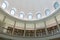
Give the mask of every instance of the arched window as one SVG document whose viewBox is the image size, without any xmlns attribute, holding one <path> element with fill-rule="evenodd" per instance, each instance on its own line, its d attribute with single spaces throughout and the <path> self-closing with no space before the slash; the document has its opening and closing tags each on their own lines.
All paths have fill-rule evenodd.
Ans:
<svg viewBox="0 0 60 40">
<path fill-rule="evenodd" d="M 48 16 L 50 15 L 50 10 L 48 9 L 45 10 L 45 15 Z"/>
<path fill-rule="evenodd" d="M 37 13 L 36 16 L 36 18 L 40 19 L 41 18 L 41 14 L 39 13 Z"/>
<path fill-rule="evenodd" d="M 24 12 L 22 10 L 19 15 L 20 18 L 24 18 Z"/>
<path fill-rule="evenodd" d="M 32 13 L 29 13 L 28 18 L 28 19 L 32 19 L 33 17 L 32 18 Z"/>
<path fill-rule="evenodd" d="M 59 6 L 59 3 L 57 2 L 54 3 L 54 7 L 56 10 Z"/>
<path fill-rule="evenodd" d="M 14 15 L 16 11 L 15 7 L 14 9 L 13 7 L 10 12 L 11 12 L 11 15 Z"/>
<path fill-rule="evenodd" d="M 2 4 L 2 7 L 3 9 L 7 8 L 8 4 L 7 0 L 6 2 L 5 0 Z"/>
</svg>

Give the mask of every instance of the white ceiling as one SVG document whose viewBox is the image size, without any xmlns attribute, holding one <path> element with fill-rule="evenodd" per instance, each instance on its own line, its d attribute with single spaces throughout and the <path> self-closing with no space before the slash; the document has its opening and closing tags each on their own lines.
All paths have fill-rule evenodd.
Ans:
<svg viewBox="0 0 60 40">
<path fill-rule="evenodd" d="M 17 1 L 17 0 L 12 0 L 12 1 L 11 0 L 7 0 L 9 4 L 8 8 L 6 9 L 9 13 L 12 8 L 16 8 L 17 11 L 16 12 L 18 14 L 20 11 L 24 11 L 24 13 L 28 15 L 29 12 L 32 12 L 35 15 L 37 11 L 40 11 L 42 13 L 42 15 L 44 15 L 45 11 L 44 11 L 46 8 L 49 8 L 51 10 L 51 12 L 56 9 L 54 9 L 53 4 L 54 4 L 54 2 L 56 2 L 57 1 L 60 2 L 60 0 L 53 0 L 51 1 L 51 0 L 46 0 L 44 1 L 44 0 L 29 0 L 29 1 L 28 0 L 19 0 Z M 31 24 L 31 23 L 29 24 L 27 23 L 26 27 L 27 27 L 26 29 L 28 29 L 31 30 L 34 29 L 34 24 Z M 43 25 L 43 23 L 38 23 L 36 24 L 37 25 L 37 28 L 44 28 L 45 26 Z M 4 2 L 4 0 L 0 0 L 0 4 L 2 4 Z M 47 22 L 48 25 L 47 26 L 49 26 L 50 24 L 49 24 L 52 20 Z M 23 29 L 23 27 L 22 27 L 23 25 L 21 25 L 21 29 Z M 52 24 L 54 23 L 52 22 Z M 18 26 L 17 28 L 19 28 Z M 39 4 L 37 5 L 37 4 Z M 19 25 L 20 26 L 20 24 Z M 53 26 L 51 25 L 51 26 Z M 1 6 L 1 5 L 0 5 Z M 26 17 L 26 16 L 25 16 Z M 54 20 L 53 20 L 54 21 Z M 49 22 L 49 23 L 48 22 Z M 55 25 L 55 24 L 54 24 Z"/>
<path fill-rule="evenodd" d="M 15 9 L 17 10 L 15 15 L 18 15 L 20 11 L 22 11 L 26 14 L 24 15 L 28 15 L 29 12 L 32 12 L 34 17 L 32 18 L 35 18 L 36 14 L 35 16 L 36 12 L 41 11 L 39 12 L 43 15 L 41 16 L 45 16 L 45 9 L 47 9 L 47 8 L 51 10 L 51 13 L 54 9 L 55 10 L 53 6 L 54 2 L 57 2 L 55 1 L 60 2 L 60 0 L 7 0 L 9 4 L 8 8 L 7 9 L 7 10 L 10 14 L 10 10 L 13 8 L 17 8 Z M 0 4 L 2 2 L 4 2 L 4 0 L 1 0 Z M 24 17 L 27 18 L 27 16 Z"/>
<path fill-rule="evenodd" d="M 32 13 L 36 12 L 35 13 L 38 11 L 41 11 L 41 13 L 44 13 L 44 10 L 47 8 L 51 9 L 49 10 L 54 10 L 53 6 L 54 2 L 58 1 L 59 3 L 60 0 L 51 0 L 53 1 L 49 0 L 44 0 L 46 1 L 42 0 L 17 0 L 19 1 L 15 0 L 6 0 L 10 3 L 9 4 L 10 9 L 11 7 L 15 7 L 18 11 L 25 11 L 23 12 L 28 13 L 32 11 Z"/>
</svg>

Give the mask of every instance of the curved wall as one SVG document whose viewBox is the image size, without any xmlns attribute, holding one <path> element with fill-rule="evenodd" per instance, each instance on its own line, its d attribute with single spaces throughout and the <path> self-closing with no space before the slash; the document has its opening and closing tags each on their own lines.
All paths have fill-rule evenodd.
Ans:
<svg viewBox="0 0 60 40">
<path fill-rule="evenodd" d="M 16 19 L 15 17 L 13 17 L 8 14 L 4 10 L 0 8 L 0 21 L 2 21 L 6 23 L 6 25 L 2 27 L 0 27 L 0 33 L 1 33 L 0 35 L 1 35 L 3 38 L 4 36 L 9 36 L 9 38 L 11 38 L 11 39 L 19 40 L 19 39 L 25 40 L 22 38 L 22 36 L 26 39 L 25 37 L 29 38 L 28 37 L 32 37 L 34 39 L 36 38 L 36 40 L 39 39 L 40 40 L 41 39 L 41 40 L 45 40 L 45 39 L 48 40 L 48 39 L 52 39 L 52 38 L 60 37 L 60 8 L 55 11 L 52 15 L 50 15 L 49 17 L 40 20 L 37 20 L 37 21 L 23 21 L 24 20 Z M 22 29 L 23 36 L 22 34 L 21 35 L 17 33 L 17 36 L 15 32 L 16 32 L 17 29 L 20 30 L 20 34 Z M 31 36 L 31 33 L 34 34 L 33 36 Z M 39 31 L 39 30 L 42 30 L 42 32 Z M 10 26 L 11 30 L 9 29 Z M 35 35 L 35 33 L 37 34 Z M 40 35 L 39 37 L 38 35 Z M 19 36 L 20 38 L 18 38 Z M 46 19 L 44 20 L 44 19 Z M 53 28 L 51 29 L 51 28 Z M 46 29 L 48 29 L 46 30 Z M 54 29 L 52 30 L 52 29 Z M 49 30 L 51 30 L 49 31 Z M 40 33 L 42 33 L 40 34 Z M 27 34 L 29 34 L 27 35 Z M 53 36 L 53 35 L 55 35 Z M 36 37 L 34 38 L 34 37 Z M 53 37 L 51 38 L 51 37 Z M 30 39 L 32 39 L 30 38 Z M 12 31 L 11 31 L 12 30 Z M 50 34 L 49 34 L 50 33 Z M 11 36 L 11 37 L 10 37 Z M 14 37 L 14 38 L 13 37 Z M 17 38 L 18 38 L 18 39 Z M 27 40 L 28 40 L 28 39 Z"/>
<path fill-rule="evenodd" d="M 60 0 L 55 0 L 49 1 L 51 0 L 44 0 L 46 1 L 42 0 L 38 1 L 40 0 L 32 0 L 34 1 L 30 0 L 29 1 L 27 0 L 17 0 L 19 1 L 11 0 L 13 1 L 9 0 L 5 0 L 6 1 L 7 1 L 9 5 L 8 4 L 6 9 L 5 7 L 5 11 L 7 11 L 7 13 L 13 15 L 17 18 L 21 20 L 25 20 L 28 21 L 29 20 L 30 21 L 39 20 L 47 16 L 45 12 L 46 9 L 49 9 L 50 11 L 49 15 L 53 13 L 51 12 L 54 12 L 55 8 L 54 7 L 54 3 L 57 2 L 58 2 L 59 6 L 60 4 Z M 24 14 L 24 18 L 20 18 L 20 13 L 21 11 L 25 12 L 22 14 Z M 37 14 L 40 13 L 42 17 L 38 19 L 37 17 L 36 19 L 36 14 Z M 31 20 L 28 18 L 29 13 L 32 13 L 32 17 L 33 16 Z M 11 10 L 13 9 L 14 10 L 15 9 L 16 10 L 15 13 L 11 14 Z M 0 5 L 1 7 L 3 2 L 4 4 L 4 0 L 1 0 L 0 3 Z M 13 2 L 14 2 L 14 3 L 13 4 Z"/>
<path fill-rule="evenodd" d="M 53 14 L 50 15 L 51 15 L 43 19 L 40 20 L 36 20 L 36 21 L 25 21 L 25 20 L 20 20 L 20 19 L 15 18 L 15 17 L 11 16 L 5 12 L 3 12 L 3 9 L 0 9 L 2 14 L 0 14 L 0 15 L 2 18 L 0 18 L 1 19 L 1 22 L 5 16 L 6 16 L 6 19 L 4 20 L 6 22 L 6 26 L 8 23 L 9 25 L 13 26 L 16 20 L 16 25 L 15 26 L 18 26 L 16 28 L 18 28 L 19 29 L 20 28 L 20 29 L 24 29 L 24 26 L 26 26 L 26 30 L 34 30 L 34 26 L 36 26 L 36 29 L 38 29 L 38 28 L 41 29 L 41 28 L 45 28 L 44 20 L 46 22 L 47 28 L 56 25 L 56 22 L 54 16 L 57 16 L 56 18 L 57 18 L 57 20 L 59 21 L 60 19 L 59 19 L 59 16 L 56 15 L 59 15 L 59 13 L 60 13 L 59 10 L 60 10 L 60 8 L 55 11 L 55 10 Z M 2 15 L 2 14 L 4 14 Z M 4 15 L 6 15 L 4 16 Z M 54 21 L 52 22 L 52 21 Z"/>
</svg>

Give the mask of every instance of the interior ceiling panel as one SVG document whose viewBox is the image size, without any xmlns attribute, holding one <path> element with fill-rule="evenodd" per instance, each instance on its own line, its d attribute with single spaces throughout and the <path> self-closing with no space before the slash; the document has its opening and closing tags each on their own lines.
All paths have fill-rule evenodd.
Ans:
<svg viewBox="0 0 60 40">
<path fill-rule="evenodd" d="M 26 13 L 31 12 L 35 13 L 33 12 L 42 11 L 40 12 L 44 13 L 43 9 L 44 10 L 47 8 L 49 8 L 51 11 L 55 9 L 51 6 L 54 6 L 52 4 L 57 0 L 51 0 L 53 1 L 49 0 L 20 0 L 16 1 L 18 0 L 14 0 L 10 1 L 12 0 L 7 0 L 12 8 L 13 7 L 17 8 L 17 10 L 24 11 Z"/>
<path fill-rule="evenodd" d="M 48 9 L 52 12 L 51 13 L 55 10 L 53 6 L 53 5 L 55 2 L 59 2 L 60 4 L 60 0 L 17 0 L 19 1 L 15 0 L 5 0 L 7 1 L 9 5 L 7 9 L 5 9 L 9 12 L 7 13 L 10 13 L 10 11 L 12 8 L 16 8 L 17 12 L 16 10 L 16 15 L 15 16 L 19 16 L 18 12 L 19 14 L 21 10 L 22 11 L 25 13 L 24 20 L 25 18 L 27 21 L 28 17 L 27 17 L 29 13 L 32 13 L 33 14 L 33 18 L 31 19 L 36 19 L 36 13 L 39 12 L 41 13 L 43 17 L 42 18 L 46 16 L 45 14 L 45 10 Z M 3 0 L 1 0 L 0 3 L 1 4 L 5 1 Z M 1 5 L 0 4 L 0 6 L 1 6 Z M 17 17 L 17 18 L 18 18 L 19 17 Z"/>
</svg>

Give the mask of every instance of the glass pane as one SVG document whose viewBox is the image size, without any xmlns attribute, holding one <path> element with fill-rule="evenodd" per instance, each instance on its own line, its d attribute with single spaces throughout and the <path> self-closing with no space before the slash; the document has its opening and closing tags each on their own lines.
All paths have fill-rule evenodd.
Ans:
<svg viewBox="0 0 60 40">
<path fill-rule="evenodd" d="M 54 7 L 56 10 L 59 6 L 59 3 L 57 2 L 54 3 Z"/>
<path fill-rule="evenodd" d="M 41 18 L 41 14 L 39 12 L 37 15 L 38 20 L 39 19 Z"/>
<path fill-rule="evenodd" d="M 2 7 L 4 10 L 7 6 L 7 4 L 5 3 L 4 4 L 3 2 Z"/>
<path fill-rule="evenodd" d="M 11 11 L 11 15 L 14 15 L 15 13 L 15 9 L 12 9 Z"/>
<path fill-rule="evenodd" d="M 50 10 L 48 9 L 45 10 L 45 14 L 47 17 L 50 13 Z"/>
<path fill-rule="evenodd" d="M 30 19 L 32 19 L 32 15 L 30 13 L 28 17 Z"/>
<path fill-rule="evenodd" d="M 23 18 L 24 14 L 23 16 L 23 13 L 20 13 L 20 18 Z"/>
</svg>

